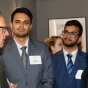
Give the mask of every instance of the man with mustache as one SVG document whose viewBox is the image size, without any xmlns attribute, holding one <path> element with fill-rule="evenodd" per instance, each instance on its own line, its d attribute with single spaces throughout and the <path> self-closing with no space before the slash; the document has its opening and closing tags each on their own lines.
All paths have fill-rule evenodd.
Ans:
<svg viewBox="0 0 88 88">
<path fill-rule="evenodd" d="M 81 83 L 81 76 L 84 69 L 86 65 L 86 57 L 85 53 L 81 51 L 78 47 L 78 44 L 82 39 L 83 28 L 80 22 L 76 20 L 71 20 L 67 22 L 66 23 L 64 29 L 62 33 L 63 45 L 63 49 L 55 54 L 51 56 L 53 57 L 52 58 L 54 73 L 55 79 L 54 88 L 80 88 L 81 86 L 80 87 Z"/>
<path fill-rule="evenodd" d="M 10 40 L 6 46 L 3 51 L 3 55 L 2 55 L 6 71 L 8 79 L 11 82 L 9 83 L 13 83 L 17 85 L 17 88 L 52 88 L 53 82 L 53 70 L 51 60 L 50 54 L 48 48 L 46 44 L 38 41 L 32 40 L 29 36 L 30 32 L 32 28 L 32 22 L 33 16 L 30 10 L 24 7 L 19 7 L 21 8 L 17 8 L 12 12 L 11 17 L 11 24 L 12 34 L 13 38 Z"/>
</svg>

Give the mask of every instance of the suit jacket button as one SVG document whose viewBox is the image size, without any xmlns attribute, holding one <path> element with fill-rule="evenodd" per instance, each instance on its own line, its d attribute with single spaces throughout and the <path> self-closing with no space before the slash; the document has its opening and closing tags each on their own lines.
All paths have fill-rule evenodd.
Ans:
<svg viewBox="0 0 88 88">
<path fill-rule="evenodd" d="M 28 85 L 27 81 L 26 84 L 27 85 Z"/>
</svg>

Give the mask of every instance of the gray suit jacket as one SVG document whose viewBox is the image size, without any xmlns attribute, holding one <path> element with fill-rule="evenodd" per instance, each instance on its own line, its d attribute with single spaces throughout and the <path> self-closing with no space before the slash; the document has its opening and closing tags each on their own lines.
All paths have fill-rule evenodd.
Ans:
<svg viewBox="0 0 88 88">
<path fill-rule="evenodd" d="M 43 43 L 36 41 L 34 41 L 29 38 L 28 52 L 28 56 L 41 56 L 41 64 L 31 64 L 29 57 L 28 58 L 28 64 L 29 62 L 27 72 L 26 76 L 25 74 L 22 62 L 17 48 L 16 44 L 13 39 L 9 41 L 9 42 L 5 47 L 3 51 L 3 56 L 2 54 L 4 64 L 5 66 L 5 68 L 7 75 L 8 78 L 11 83 L 14 83 L 18 85 L 18 88 L 52 88 L 53 82 L 53 73 L 51 61 L 50 55 L 47 45 Z"/>
</svg>

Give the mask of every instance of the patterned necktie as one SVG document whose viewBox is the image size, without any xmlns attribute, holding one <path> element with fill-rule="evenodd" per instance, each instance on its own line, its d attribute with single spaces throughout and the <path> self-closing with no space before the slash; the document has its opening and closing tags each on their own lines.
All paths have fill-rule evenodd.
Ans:
<svg viewBox="0 0 88 88">
<path fill-rule="evenodd" d="M 27 57 L 26 50 L 26 46 L 24 46 L 20 49 L 22 50 L 22 54 L 21 58 L 24 66 L 25 72 L 27 68 Z"/>
<path fill-rule="evenodd" d="M 71 57 L 72 59 L 72 54 L 67 54 L 68 59 L 67 68 L 68 74 L 70 79 L 71 76 L 71 74 L 73 67 L 73 63 Z"/>
</svg>

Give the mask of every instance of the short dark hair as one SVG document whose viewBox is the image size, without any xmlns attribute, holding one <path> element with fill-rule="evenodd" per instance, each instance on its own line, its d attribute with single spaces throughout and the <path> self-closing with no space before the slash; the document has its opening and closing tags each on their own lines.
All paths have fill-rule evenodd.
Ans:
<svg viewBox="0 0 88 88">
<path fill-rule="evenodd" d="M 33 16 L 30 10 L 24 7 L 19 7 L 21 8 L 17 8 L 12 12 L 11 17 L 11 22 L 13 22 L 14 17 L 16 13 L 23 13 L 27 15 L 30 19 L 30 20 L 31 25 L 32 23 Z"/>
<path fill-rule="evenodd" d="M 69 20 L 71 21 L 67 21 L 64 28 L 64 30 L 66 26 L 75 26 L 79 28 L 79 31 L 78 29 L 79 33 L 79 36 L 82 36 L 83 30 L 83 28 L 81 24 L 78 20 Z"/>
</svg>

